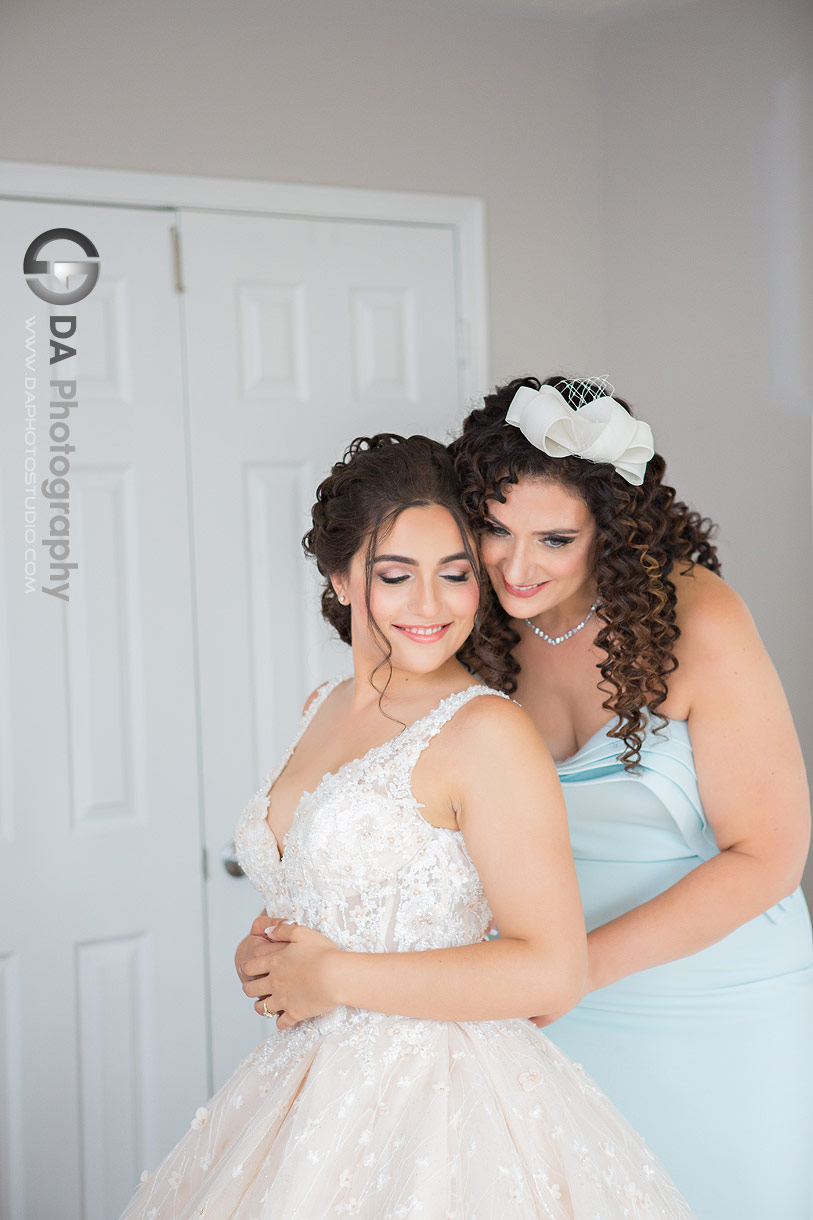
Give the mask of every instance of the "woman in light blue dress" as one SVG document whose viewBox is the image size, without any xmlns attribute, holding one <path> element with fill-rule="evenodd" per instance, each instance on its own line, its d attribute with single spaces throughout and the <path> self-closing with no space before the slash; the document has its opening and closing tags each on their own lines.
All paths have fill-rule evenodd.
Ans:
<svg viewBox="0 0 813 1220">
<path fill-rule="evenodd" d="M 467 420 L 453 451 L 495 595 L 490 626 L 496 646 L 516 661 L 516 697 L 533 718 L 559 766 L 588 929 L 589 967 L 584 996 L 572 1011 L 538 1015 L 536 1023 L 592 1075 L 655 1150 L 701 1220 L 810 1220 L 813 1162 L 813 952 L 809 912 L 799 886 L 809 842 L 809 806 L 802 756 L 781 686 L 744 604 L 721 579 L 710 524 L 679 502 L 663 481 L 665 462 L 653 449 L 651 430 L 602 382 L 524 378 L 497 389 Z"/>
</svg>

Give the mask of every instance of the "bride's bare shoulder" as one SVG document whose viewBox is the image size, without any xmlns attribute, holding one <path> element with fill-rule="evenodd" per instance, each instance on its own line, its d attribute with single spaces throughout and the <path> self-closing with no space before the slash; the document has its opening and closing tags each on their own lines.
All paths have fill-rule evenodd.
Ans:
<svg viewBox="0 0 813 1220">
<path fill-rule="evenodd" d="M 302 710 L 303 715 L 306 713 L 325 687 L 332 686 L 332 691 L 341 691 L 343 687 L 346 690 L 350 683 L 350 679 L 329 679 L 323 682 L 308 695 L 304 702 Z"/>
<path fill-rule="evenodd" d="M 478 697 L 470 698 L 452 719 L 448 739 L 451 750 L 462 749 L 469 754 L 473 751 L 487 758 L 530 749 L 546 754 L 547 750 L 529 714 L 513 699 L 491 691 Z"/>
</svg>

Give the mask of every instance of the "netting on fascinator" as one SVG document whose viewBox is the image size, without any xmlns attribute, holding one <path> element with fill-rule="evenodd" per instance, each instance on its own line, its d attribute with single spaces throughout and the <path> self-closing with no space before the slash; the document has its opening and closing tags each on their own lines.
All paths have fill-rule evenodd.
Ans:
<svg viewBox="0 0 813 1220">
<path fill-rule="evenodd" d="M 553 458 L 575 456 L 597 463 L 609 463 L 630 484 L 640 486 L 643 481 L 646 465 L 655 452 L 651 428 L 645 422 L 635 419 L 613 396 L 614 391 L 607 377 L 599 378 L 559 379 L 553 384 L 544 384 L 537 390 L 524 385 L 516 391 L 505 417 L 505 424 L 516 426 L 533 445 Z"/>
<path fill-rule="evenodd" d="M 578 410 L 598 398 L 605 397 L 614 397 L 615 389 L 608 376 L 604 375 L 599 377 L 581 378 L 559 378 L 552 386 L 562 394 L 572 408 Z"/>
</svg>

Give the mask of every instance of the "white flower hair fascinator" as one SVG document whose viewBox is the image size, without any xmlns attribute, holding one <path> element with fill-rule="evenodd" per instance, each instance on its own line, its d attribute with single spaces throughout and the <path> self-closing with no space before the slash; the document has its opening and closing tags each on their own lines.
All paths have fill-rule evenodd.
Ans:
<svg viewBox="0 0 813 1220">
<path fill-rule="evenodd" d="M 613 397 L 605 392 L 608 387 L 602 382 L 573 383 L 590 387 L 599 394 L 574 408 L 554 386 L 543 385 L 538 391 L 526 386 L 517 389 L 505 418 L 506 423 L 516 426 L 533 445 L 553 458 L 575 456 L 594 462 L 608 462 L 630 483 L 637 486 L 643 482 L 646 465 L 654 454 L 653 434 L 649 425 L 632 417 Z"/>
</svg>

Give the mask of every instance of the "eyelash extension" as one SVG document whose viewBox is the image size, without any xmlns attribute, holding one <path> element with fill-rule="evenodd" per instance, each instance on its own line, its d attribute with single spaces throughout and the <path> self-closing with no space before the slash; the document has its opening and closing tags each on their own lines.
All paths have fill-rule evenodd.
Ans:
<svg viewBox="0 0 813 1220">
<path fill-rule="evenodd" d="M 551 545 L 553 549 L 560 549 L 565 546 L 571 544 L 574 540 L 574 538 L 557 535 L 550 535 L 543 540 L 546 545 Z M 508 531 L 501 526 L 486 522 L 485 529 L 493 535 L 504 537 L 508 535 Z"/>
<path fill-rule="evenodd" d="M 441 578 L 454 583 L 464 583 L 470 579 L 470 573 L 463 573 L 458 575 L 446 574 Z M 377 577 L 384 583 L 390 585 L 397 585 L 402 583 L 409 578 L 407 575 L 393 577 L 381 576 Z"/>
</svg>

